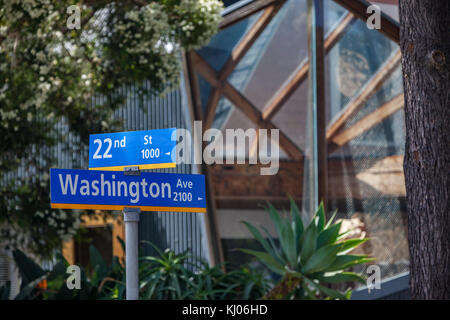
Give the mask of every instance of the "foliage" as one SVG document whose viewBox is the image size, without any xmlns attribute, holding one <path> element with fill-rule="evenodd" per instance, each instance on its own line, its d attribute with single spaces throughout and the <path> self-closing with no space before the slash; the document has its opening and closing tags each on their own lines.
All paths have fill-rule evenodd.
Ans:
<svg viewBox="0 0 450 320">
<path fill-rule="evenodd" d="M 269 283 L 263 274 L 252 273 L 249 268 L 244 266 L 240 269 L 228 272 L 224 272 L 220 266 L 210 267 L 208 263 L 192 257 L 187 253 L 176 254 L 170 250 L 162 252 L 156 247 L 155 248 L 158 253 L 157 257 L 150 256 L 141 258 L 141 264 L 143 279 L 141 286 L 141 297 L 144 299 L 193 299 L 210 300 L 233 299 L 255 299 L 261 297 L 262 293 L 268 289 Z M 193 264 L 189 261 L 201 261 Z"/>
<path fill-rule="evenodd" d="M 159 94 L 177 85 L 180 68 L 179 57 L 180 51 L 201 46 L 217 31 L 222 3 L 218 0 L 134 0 L 130 1 L 108 0 L 79 2 L 80 16 L 80 28 L 73 24 L 76 11 L 68 11 L 69 7 L 75 7 L 72 0 L 0 0 L 0 227 L 0 244 L 8 239 L 10 245 L 46 257 L 59 245 L 61 239 L 72 235 L 71 230 L 80 222 L 76 216 L 68 215 L 62 220 L 62 210 L 49 210 L 49 204 L 48 168 L 57 165 L 56 153 L 60 154 L 62 150 L 52 148 L 59 142 L 61 146 L 70 145 L 69 155 L 85 153 L 85 147 L 90 133 L 99 133 L 120 128 L 120 123 L 113 120 L 112 115 L 129 98 L 128 93 L 141 99 L 149 94 Z M 58 225 L 51 225 L 51 219 L 58 220 Z M 16 231 L 12 234 L 6 232 L 10 227 Z M 101 98 L 92 103 L 94 95 Z M 130 90 L 118 90 L 127 85 Z M 40 239 L 42 243 L 36 245 L 35 239 Z M 65 131 L 55 129 L 63 127 Z"/>
<path fill-rule="evenodd" d="M 42 300 L 46 299 L 65 300 L 112 299 L 110 298 L 123 299 L 125 295 L 124 276 L 125 276 L 124 269 L 115 256 L 111 266 L 107 266 L 100 254 L 92 245 L 90 248 L 90 259 L 95 268 L 87 275 L 85 270 L 81 269 L 81 288 L 78 290 L 71 290 L 67 288 L 66 280 L 69 276 L 66 271 L 69 264 L 61 254 L 57 255 L 57 262 L 51 271 L 45 271 L 36 263 L 19 250 L 15 250 L 13 254 L 15 262 L 18 267 L 22 281 L 19 294 L 15 297 L 15 300 Z M 8 299 L 10 289 L 8 284 L 0 289 L 0 299 Z"/>
<path fill-rule="evenodd" d="M 28 178 L 23 179 L 20 184 L 16 184 L 10 183 L 5 186 L 0 186 L 0 200 L 1 216 L 0 221 L 4 222 L 0 227 L 0 237 L 2 246 L 8 249 L 13 248 L 26 248 L 28 251 L 45 258 L 53 256 L 53 249 L 58 248 L 61 244 L 61 240 L 68 240 L 75 235 L 80 224 L 80 216 L 76 213 L 65 212 L 64 210 L 50 210 L 49 205 L 48 190 L 50 189 L 48 175 L 39 180 L 32 181 Z"/>
<path fill-rule="evenodd" d="M 141 257 L 139 266 L 140 294 L 140 299 L 206 299 L 210 300 L 227 299 L 256 299 L 262 296 L 269 288 L 269 283 L 264 273 L 255 273 L 248 267 L 225 273 L 221 266 L 211 267 L 204 261 L 193 265 L 190 261 L 198 261 L 187 253 L 177 254 L 170 250 L 160 251 L 157 247 L 158 257 L 149 256 Z M 112 266 L 107 266 L 100 254 L 92 245 L 90 251 L 91 264 L 95 267 L 88 273 L 82 269 L 80 289 L 69 290 L 66 285 L 68 262 L 59 254 L 57 258 L 58 262 L 51 271 L 45 271 L 37 264 L 19 250 L 14 251 L 14 259 L 20 271 L 22 282 L 20 293 L 16 296 L 15 300 L 47 300 L 51 299 L 62 300 L 125 299 L 125 274 L 123 266 L 115 256 Z M 0 300 L 8 299 L 10 288 L 9 283 L 0 288 Z"/>
<path fill-rule="evenodd" d="M 263 230 L 267 238 L 263 236 L 259 230 L 248 222 L 243 222 L 255 238 L 263 247 L 265 251 L 259 251 L 244 249 L 240 250 L 254 256 L 273 272 L 281 276 L 281 280 L 265 297 L 269 299 L 288 299 L 292 298 L 305 299 L 350 299 L 351 290 L 343 293 L 328 287 L 329 284 L 353 281 L 365 282 L 363 277 L 353 272 L 343 272 L 347 268 L 374 260 L 364 255 L 350 255 L 349 252 L 369 239 L 344 239 L 346 233 L 340 233 L 341 222 L 333 223 L 336 212 L 327 223 L 322 202 L 308 226 L 304 227 L 299 210 L 294 201 L 291 199 L 290 217 L 282 218 L 273 206 L 269 203 L 267 210 L 274 225 L 277 233 L 280 245 L 276 245 L 274 239 L 263 226 Z"/>
</svg>

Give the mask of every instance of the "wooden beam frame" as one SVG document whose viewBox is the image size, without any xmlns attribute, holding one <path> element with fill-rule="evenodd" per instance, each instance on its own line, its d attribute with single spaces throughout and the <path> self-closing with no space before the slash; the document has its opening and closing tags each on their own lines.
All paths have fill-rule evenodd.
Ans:
<svg viewBox="0 0 450 320">
<path fill-rule="evenodd" d="M 336 23 L 336 27 L 326 35 L 326 37 L 324 41 L 325 53 L 329 53 L 336 43 L 341 39 L 348 27 L 350 27 L 355 20 L 356 22 L 356 19 L 353 13 L 349 12 L 344 16 Z"/>
<path fill-rule="evenodd" d="M 205 226 L 211 265 L 214 266 L 223 264 L 224 260 L 223 250 L 216 218 L 216 203 L 212 189 L 211 176 L 208 167 L 203 163 L 202 165 L 198 165 L 198 171 L 202 172 L 205 176 L 207 197 L 207 212 L 205 215 Z M 193 121 L 198 120 L 203 121 L 204 117 L 200 97 L 200 93 L 197 76 L 194 67 L 195 56 L 194 58 L 191 51 L 183 54 L 183 66 L 185 78 L 188 101 L 190 112 L 190 117 Z"/>
<path fill-rule="evenodd" d="M 285 0 L 278 0 L 264 10 L 263 14 L 258 19 L 240 41 L 236 47 L 232 52 L 229 58 L 219 72 L 218 78 L 222 82 L 227 79 L 241 60 L 270 22 L 285 2 Z M 210 95 L 205 109 L 206 113 L 205 129 L 209 129 L 213 122 L 218 103 L 222 94 L 222 85 L 214 88 Z"/>
<path fill-rule="evenodd" d="M 203 121 L 203 114 L 202 110 L 200 90 L 199 86 L 198 77 L 193 68 L 193 59 L 191 52 L 182 52 L 182 60 L 184 75 L 188 104 L 189 106 L 190 118 L 201 121 Z"/>
<path fill-rule="evenodd" d="M 374 127 L 385 119 L 393 114 L 399 110 L 404 106 L 404 100 L 403 93 L 398 95 L 389 101 L 385 103 L 374 111 L 357 122 L 347 129 L 338 133 L 332 138 L 331 142 L 338 147 L 342 146 Z"/>
<path fill-rule="evenodd" d="M 223 86 L 223 95 L 246 115 L 258 128 L 269 129 L 279 129 L 270 121 L 264 120 L 260 111 L 244 96 L 227 81 L 220 81 L 216 72 L 200 55 L 193 51 L 192 55 L 194 62 L 194 68 L 214 87 Z M 303 159 L 303 152 L 280 130 L 279 141 L 280 145 L 287 154 L 294 159 Z"/>
<path fill-rule="evenodd" d="M 287 155 L 293 159 L 299 160 L 303 158 L 303 152 L 299 149 L 295 143 L 291 141 L 288 137 L 282 130 L 277 127 L 270 121 L 264 120 L 260 111 L 244 96 L 236 89 L 230 84 L 226 81 L 224 88 L 224 96 L 226 97 L 248 117 L 258 128 L 271 130 L 274 129 L 279 129 L 279 144 L 281 148 L 285 151 Z"/>
<path fill-rule="evenodd" d="M 276 93 L 269 101 L 263 109 L 263 118 L 267 120 L 272 118 L 281 108 L 301 84 L 306 79 L 309 68 L 309 61 L 307 57 L 288 78 L 286 82 L 278 89 Z M 330 51 L 343 35 L 346 29 L 356 20 L 352 13 L 348 13 L 337 23 L 337 27 L 327 35 L 324 44 L 326 54 Z"/>
<path fill-rule="evenodd" d="M 309 68 L 309 60 L 306 58 L 289 77 L 285 83 L 280 87 L 272 98 L 271 98 L 263 109 L 263 119 L 268 120 L 272 119 L 275 115 L 301 84 L 307 77 Z"/>
<path fill-rule="evenodd" d="M 204 124 L 205 130 L 211 128 L 214 120 L 218 104 L 222 95 L 222 88 L 223 87 L 219 86 L 217 87 L 213 87 L 211 92 L 208 98 L 208 101 L 205 109 L 206 115 L 205 123 Z"/>
<path fill-rule="evenodd" d="M 364 22 L 366 22 L 371 14 L 367 14 L 367 9 L 371 4 L 364 0 L 333 0 L 337 3 L 349 11 L 353 13 L 356 17 L 360 19 Z M 398 23 L 388 16 L 385 13 L 381 12 L 381 28 L 377 30 L 398 44 L 400 40 L 399 25 Z"/>
<path fill-rule="evenodd" d="M 326 137 L 328 141 L 332 140 L 342 127 L 346 121 L 370 99 L 382 85 L 386 79 L 390 76 L 397 66 L 399 66 L 401 58 L 401 53 L 399 49 L 391 58 L 382 65 L 378 71 L 368 82 L 358 95 L 353 98 L 336 118 L 328 127 Z"/>
<path fill-rule="evenodd" d="M 224 29 L 243 20 L 248 17 L 264 9 L 268 6 L 278 1 L 279 0 L 257 0 L 249 3 L 240 8 L 225 15 L 219 25 L 219 29 Z"/>
<path fill-rule="evenodd" d="M 289 206 L 288 194 L 297 201 L 302 201 L 304 183 L 303 161 L 280 160 L 278 174 L 271 176 L 260 176 L 260 169 L 267 166 L 259 164 L 248 166 L 235 164 L 231 165 L 211 165 L 210 169 L 214 193 L 218 208 L 257 209 L 268 200 L 281 205 L 288 210 Z M 331 158 L 328 163 L 329 183 L 329 199 L 335 201 L 348 199 L 349 195 L 355 200 L 362 200 L 382 196 L 395 198 L 404 197 L 406 192 L 404 183 L 403 166 L 403 156 L 396 155 L 377 159 L 343 159 Z"/>
<path fill-rule="evenodd" d="M 263 13 L 258 19 L 252 26 L 248 32 L 244 35 L 235 48 L 232 52 L 230 57 L 221 70 L 219 74 L 219 78 L 224 81 L 232 72 L 239 62 L 250 48 L 259 36 L 265 29 L 284 4 L 286 0 L 278 0 L 273 4 L 266 8 Z"/>
</svg>

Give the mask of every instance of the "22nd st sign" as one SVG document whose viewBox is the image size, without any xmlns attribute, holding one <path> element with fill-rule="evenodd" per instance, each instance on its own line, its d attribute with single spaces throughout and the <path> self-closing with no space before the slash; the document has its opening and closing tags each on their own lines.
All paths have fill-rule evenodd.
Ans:
<svg viewBox="0 0 450 320">
<path fill-rule="evenodd" d="M 124 167 L 133 166 L 139 166 L 139 169 L 171 168 L 176 166 L 176 155 L 175 151 L 176 145 L 176 128 L 170 128 L 168 129 L 163 129 L 140 131 L 99 134 L 90 135 L 89 152 L 89 168 L 92 170 L 123 170 Z"/>
</svg>

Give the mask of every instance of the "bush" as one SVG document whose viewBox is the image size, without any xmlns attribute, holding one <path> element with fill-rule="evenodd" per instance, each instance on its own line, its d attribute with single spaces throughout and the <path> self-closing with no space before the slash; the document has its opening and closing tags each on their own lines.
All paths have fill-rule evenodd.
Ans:
<svg viewBox="0 0 450 320">
<path fill-rule="evenodd" d="M 139 266 L 140 294 L 140 299 L 206 299 L 210 300 L 231 299 L 255 299 L 261 297 L 270 287 L 263 273 L 253 273 L 251 268 L 244 266 L 240 269 L 229 272 L 225 272 L 220 266 L 210 267 L 204 260 L 192 265 L 189 261 L 200 261 L 186 252 L 178 254 L 168 249 L 163 252 L 155 247 L 159 256 L 149 256 L 141 257 Z M 57 263 L 51 271 L 45 271 L 36 263 L 19 250 L 14 250 L 14 258 L 20 272 L 22 283 L 19 294 L 14 299 L 19 300 L 107 300 L 125 299 L 125 271 L 123 266 L 115 256 L 111 266 L 107 265 L 95 247 L 90 246 L 90 260 L 93 267 L 89 273 L 81 268 L 81 288 L 76 290 L 67 289 L 66 280 L 69 276 L 66 272 L 69 263 L 58 253 L 57 258 Z M 10 288 L 9 282 L 0 289 L 0 300 L 8 299 Z"/>
<path fill-rule="evenodd" d="M 249 223 L 243 222 L 266 251 L 259 251 L 244 249 L 239 250 L 254 256 L 264 264 L 269 270 L 278 275 L 278 280 L 270 280 L 268 272 L 261 272 L 245 265 L 236 270 L 225 272 L 222 266 L 211 267 L 204 261 L 192 256 L 188 252 L 178 253 L 168 249 L 162 251 L 151 243 L 158 255 L 141 257 L 139 265 L 140 299 L 205 299 L 209 300 L 238 299 L 350 299 L 351 291 L 342 292 L 329 288 L 329 284 L 357 281 L 365 283 L 365 279 L 356 273 L 343 271 L 350 267 L 374 260 L 364 255 L 350 255 L 349 252 L 369 239 L 345 239 L 345 234 L 340 233 L 341 223 L 333 223 L 334 215 L 327 223 L 322 203 L 308 226 L 304 229 L 299 210 L 291 199 L 291 216 L 283 219 L 269 203 L 268 212 L 277 232 L 279 245 L 266 229 L 262 228 L 266 236 L 264 238 L 259 230 Z M 15 250 L 13 255 L 22 279 L 20 293 L 14 298 L 18 300 L 67 299 L 125 299 L 125 269 L 116 256 L 110 266 L 106 264 L 98 251 L 91 245 L 90 250 L 90 259 L 92 266 L 89 272 L 81 270 L 81 288 L 77 290 L 68 290 L 66 283 L 68 262 L 59 253 L 57 263 L 51 271 L 46 271 L 19 250 Z M 0 289 L 0 299 L 7 299 L 11 288 L 7 284 Z"/>
</svg>

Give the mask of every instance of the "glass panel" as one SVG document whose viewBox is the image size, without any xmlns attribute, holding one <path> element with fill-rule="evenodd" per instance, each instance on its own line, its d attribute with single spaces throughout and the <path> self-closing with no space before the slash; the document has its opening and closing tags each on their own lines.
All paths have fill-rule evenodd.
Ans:
<svg viewBox="0 0 450 320">
<path fill-rule="evenodd" d="M 307 123 L 307 106 L 308 82 L 305 80 L 286 102 L 281 109 L 277 112 L 273 118 L 273 123 L 285 133 L 300 149 L 305 150 L 306 147 L 305 142 L 305 130 Z"/>
<path fill-rule="evenodd" d="M 402 77 L 401 66 L 399 65 L 396 69 L 388 78 L 381 87 L 365 104 L 358 112 L 345 123 L 344 128 L 347 128 L 351 126 L 361 119 L 377 109 L 380 106 L 385 103 L 394 98 L 398 95 L 403 93 Z"/>
<path fill-rule="evenodd" d="M 328 113 L 327 116 L 327 123 L 337 115 L 364 87 L 371 78 L 398 48 L 396 44 L 377 31 L 368 29 L 362 21 L 358 20 L 350 27 L 342 38 L 327 55 L 325 60 L 326 88 L 326 100 Z"/>
<path fill-rule="evenodd" d="M 337 4 L 333 1 L 328 0 L 324 0 L 323 7 L 324 5 L 324 33 L 325 35 L 334 29 L 341 18 L 349 12 Z"/>
<path fill-rule="evenodd" d="M 216 116 L 213 123 L 212 127 L 221 130 L 225 140 L 226 129 L 243 129 L 244 131 L 250 128 L 254 128 L 257 129 L 257 127 L 240 109 L 235 107 L 229 100 L 224 97 L 222 97 L 219 102 L 218 107 L 216 111 Z M 252 146 L 247 144 L 246 147 L 245 154 L 240 154 L 239 157 L 248 158 L 249 152 L 249 148 L 251 149 Z M 280 147 L 279 153 L 281 158 L 286 158 L 287 156 L 284 151 Z M 268 142 L 266 141 L 260 141 L 260 144 Z"/>
<path fill-rule="evenodd" d="M 219 71 L 230 57 L 232 51 L 241 38 L 252 26 L 262 13 L 261 11 L 239 22 L 220 32 L 213 37 L 209 44 L 196 51 L 217 71 Z"/>
<path fill-rule="evenodd" d="M 372 4 L 374 4 L 379 6 L 382 12 L 393 19 L 397 22 L 399 22 L 399 13 L 398 0 L 367 0 Z"/>
<path fill-rule="evenodd" d="M 214 128 L 221 129 L 225 128 L 225 124 L 227 123 L 229 118 L 231 115 L 234 108 L 234 107 L 226 98 L 222 97 L 220 98 L 216 111 L 215 117 L 212 126 Z M 248 121 L 250 124 L 251 123 L 249 119 Z"/>
<path fill-rule="evenodd" d="M 405 140 L 404 115 L 403 110 L 398 110 L 384 118 L 376 119 L 374 112 L 397 96 L 403 93 L 401 69 L 398 67 L 375 89 L 358 109 L 346 119 L 338 134 L 352 128 L 370 123 L 366 130 L 331 153 L 328 159 L 328 212 L 338 210 L 338 218 L 342 219 L 344 228 L 355 228 L 352 237 L 368 237 L 372 239 L 355 252 L 369 255 L 377 259 L 374 263 L 381 268 L 381 274 L 383 279 L 408 271 L 409 260 L 407 239 L 405 191 L 404 179 L 402 166 Z M 376 30 L 369 30 L 363 21 L 358 20 L 347 29 L 344 35 L 325 58 L 325 68 L 327 123 L 330 124 L 352 101 L 357 96 L 366 92 L 367 86 L 382 69 L 383 65 L 398 52 L 398 45 L 393 42 Z M 385 6 L 393 6 L 394 1 L 380 1 Z M 354 271 L 364 272 L 367 265 Z M 368 116 L 372 117 L 373 122 L 367 122 Z"/>
<path fill-rule="evenodd" d="M 370 130 L 353 140 L 337 151 L 329 161 L 329 184 L 330 210 L 338 209 L 345 225 L 356 227 L 354 237 L 368 237 L 372 239 L 357 252 L 367 254 L 376 258 L 375 262 L 381 269 L 382 278 L 390 277 L 408 271 L 409 260 L 407 236 L 405 190 L 402 165 L 404 149 L 404 112 L 400 110 Z"/>
<path fill-rule="evenodd" d="M 203 111 L 205 114 L 207 104 L 208 102 L 209 95 L 210 95 L 212 91 L 212 87 L 209 82 L 205 79 L 197 72 L 196 74 L 197 76 L 200 94 L 201 103 Z"/>
<path fill-rule="evenodd" d="M 377 126 L 363 134 L 363 138 L 354 139 L 331 154 L 330 157 L 366 157 L 370 154 L 373 157 L 383 157 L 393 155 L 403 155 L 404 151 L 404 140 L 405 132 L 402 113 L 397 113 L 383 122 L 383 126 Z M 403 93 L 401 68 L 399 65 L 397 68 L 376 93 L 365 103 L 363 107 L 347 119 L 341 130 L 345 130 L 351 127 L 368 115 L 375 111 L 381 106 L 394 98 L 398 95 Z"/>
<path fill-rule="evenodd" d="M 304 0 L 292 0 L 286 2 L 278 13 L 253 45 L 228 79 L 232 85 L 238 89 L 261 110 L 277 91 L 296 67 L 300 65 L 307 55 L 306 46 L 306 13 Z"/>
</svg>

